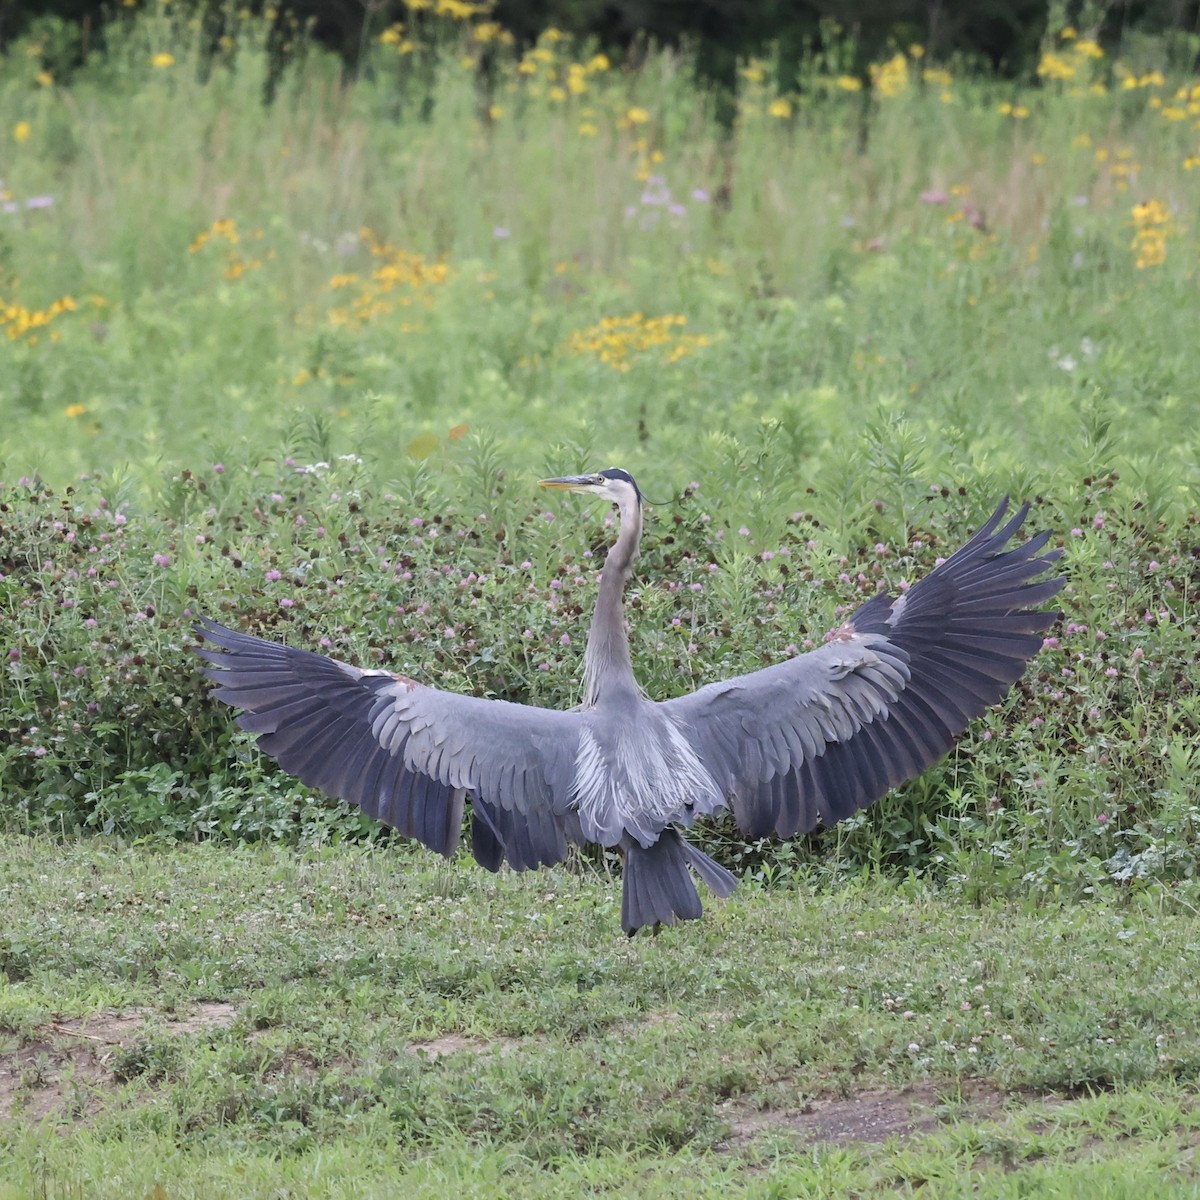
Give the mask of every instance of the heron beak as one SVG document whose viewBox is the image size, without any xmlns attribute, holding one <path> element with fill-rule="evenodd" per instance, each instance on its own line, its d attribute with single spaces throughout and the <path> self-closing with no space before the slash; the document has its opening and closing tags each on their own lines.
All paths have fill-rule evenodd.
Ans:
<svg viewBox="0 0 1200 1200">
<path fill-rule="evenodd" d="M 580 492 L 594 491 L 596 484 L 595 477 L 590 475 L 578 475 L 539 480 L 539 486 L 547 488 L 569 490 Z"/>
</svg>

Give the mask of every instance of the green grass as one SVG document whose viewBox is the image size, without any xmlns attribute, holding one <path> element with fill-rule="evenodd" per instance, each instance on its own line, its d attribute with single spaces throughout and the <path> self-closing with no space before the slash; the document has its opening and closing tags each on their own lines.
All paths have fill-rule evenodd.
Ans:
<svg viewBox="0 0 1200 1200">
<path fill-rule="evenodd" d="M 110 843 L 10 839 L 0 857 L 0 896 L 9 915 L 0 947 L 2 1052 L 1 1195 L 130 1195 L 273 1195 L 289 1182 L 309 1194 L 520 1195 L 609 1194 L 859 1195 L 968 1194 L 966 1178 L 989 1195 L 1127 1195 L 1136 1184 L 1191 1194 L 1200 1111 L 1194 1105 L 1200 1026 L 1191 986 L 1200 928 L 1195 912 L 1158 894 L 1130 907 L 964 906 L 923 886 L 860 878 L 846 887 L 744 888 L 700 922 L 640 940 L 619 935 L 613 886 L 592 874 L 484 877 L 465 862 L 437 868 L 405 850 L 186 847 L 152 850 Z"/>
<path fill-rule="evenodd" d="M 838 54 L 809 60 L 784 116 L 765 64 L 747 63 L 730 132 L 680 54 L 652 53 L 636 71 L 555 42 L 520 61 L 500 46 L 490 92 L 472 67 L 480 46 L 450 22 L 410 55 L 381 42 L 371 72 L 349 88 L 318 51 L 303 57 L 265 108 L 262 28 L 249 21 L 206 76 L 193 35 L 166 10 L 132 16 L 69 82 L 38 80 L 48 47 L 14 45 L 0 83 L 4 202 L 0 223 L 0 792 L 0 1195 L 479 1194 L 1140 1196 L 1195 1193 L 1197 1013 L 1192 982 L 1200 872 L 1196 626 L 1199 359 L 1194 346 L 1197 79 L 1147 41 L 1116 64 L 1053 42 L 1075 77 L 1038 86 L 1001 83 L 955 66 L 949 83 L 909 56 L 898 93 L 844 91 Z M 835 830 L 783 845 L 744 842 L 727 823 L 696 831 L 745 884 L 699 924 L 626 943 L 602 859 L 524 878 L 432 863 L 275 771 L 209 698 L 192 653 L 196 612 L 456 690 L 562 707 L 574 703 L 596 564 L 613 534 L 604 512 L 537 492 L 537 477 L 620 464 L 654 501 L 629 606 L 636 671 L 656 698 L 794 655 L 869 595 L 924 575 L 1011 493 L 1064 548 L 1063 619 L 1019 686 L 926 775 Z"/>
</svg>

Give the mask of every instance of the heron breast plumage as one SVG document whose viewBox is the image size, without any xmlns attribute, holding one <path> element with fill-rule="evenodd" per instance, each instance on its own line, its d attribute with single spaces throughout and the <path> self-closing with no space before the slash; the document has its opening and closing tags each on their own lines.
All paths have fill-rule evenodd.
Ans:
<svg viewBox="0 0 1200 1200">
<path fill-rule="evenodd" d="M 616 845 L 626 833 L 647 847 L 655 842 L 667 825 L 685 818 L 691 811 L 706 812 L 724 803 L 724 796 L 689 742 L 673 721 L 650 702 L 643 702 L 638 717 L 608 720 L 602 710 L 594 710 L 594 719 L 580 731 L 572 795 L 586 837 L 606 845 Z"/>
</svg>

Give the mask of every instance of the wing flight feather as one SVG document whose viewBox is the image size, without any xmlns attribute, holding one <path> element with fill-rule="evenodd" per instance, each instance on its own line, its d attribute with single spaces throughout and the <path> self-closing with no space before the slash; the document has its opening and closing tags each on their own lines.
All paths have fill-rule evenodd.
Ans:
<svg viewBox="0 0 1200 1200">
<path fill-rule="evenodd" d="M 1046 548 L 1050 535 L 1044 532 L 1013 548 L 1005 548 L 1027 516 L 1028 504 L 1001 525 L 1009 504 L 1006 498 L 988 521 L 964 546 L 899 598 L 882 593 L 862 604 L 831 643 L 789 661 L 704 688 L 664 704 L 734 808 L 739 826 L 747 836 L 791 836 L 811 830 L 818 822 L 829 825 L 876 801 L 891 788 L 920 774 L 948 751 L 969 722 L 999 700 L 1020 675 L 1058 613 L 1038 608 L 1064 585 L 1062 577 L 1040 578 L 1062 554 Z"/>
<path fill-rule="evenodd" d="M 565 856 L 569 840 L 578 840 L 578 829 L 568 808 L 581 715 L 444 692 L 386 672 L 364 671 L 317 654 L 264 640 L 202 618 L 197 627 L 208 643 L 197 651 L 207 660 L 216 698 L 242 710 L 238 725 L 257 736 L 261 748 L 308 785 L 358 806 L 367 814 L 449 856 L 457 845 L 467 793 L 474 797 L 473 849 L 481 864 L 495 871 L 505 858 L 518 869 L 558 862 Z"/>
</svg>

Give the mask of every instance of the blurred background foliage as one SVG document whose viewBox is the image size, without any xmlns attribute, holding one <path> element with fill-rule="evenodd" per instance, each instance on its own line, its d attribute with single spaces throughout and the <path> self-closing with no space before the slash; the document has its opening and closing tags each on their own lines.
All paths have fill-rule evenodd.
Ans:
<svg viewBox="0 0 1200 1200">
<path fill-rule="evenodd" d="M 693 51 L 697 73 L 705 82 L 732 90 L 739 60 L 768 53 L 775 58 L 774 74 L 787 85 L 798 83 L 804 57 L 850 40 L 857 52 L 847 67 L 865 76 L 867 65 L 890 48 L 918 45 L 942 61 L 951 57 L 1013 77 L 1033 74 L 1047 32 L 1072 25 L 1083 29 L 1112 55 L 1140 36 L 1164 39 L 1172 64 L 1188 70 L 1200 47 L 1200 4 L 1193 0 L 959 0 L 952 4 L 913 0 L 509 0 L 480 3 L 467 0 L 299 0 L 171 0 L 180 21 L 200 21 L 212 56 L 218 56 L 236 21 L 251 15 L 269 23 L 273 83 L 312 41 L 337 54 L 350 78 L 369 68 L 368 46 L 385 29 L 404 23 L 423 41 L 442 17 L 465 20 L 486 14 L 504 39 L 520 49 L 535 45 L 548 29 L 589 40 L 621 62 L 635 63 L 651 47 L 686 47 Z M 34 37 L 44 48 L 44 66 L 61 82 L 103 45 L 111 24 L 135 18 L 142 0 L 0 0 L 0 53 L 17 38 Z"/>
</svg>

